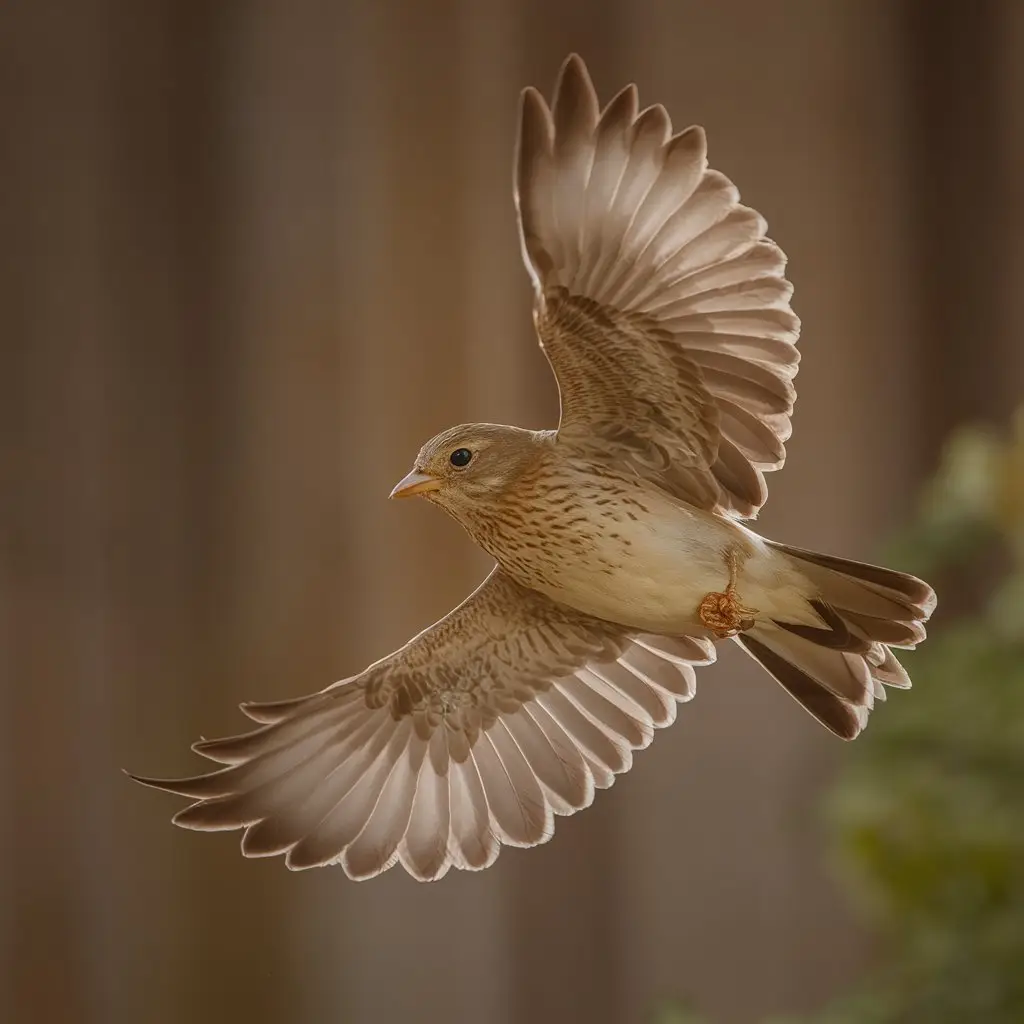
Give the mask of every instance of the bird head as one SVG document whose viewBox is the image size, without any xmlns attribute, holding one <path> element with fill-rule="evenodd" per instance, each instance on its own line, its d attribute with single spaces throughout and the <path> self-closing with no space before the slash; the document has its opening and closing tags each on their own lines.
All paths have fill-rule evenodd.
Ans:
<svg viewBox="0 0 1024 1024">
<path fill-rule="evenodd" d="M 500 497 L 537 459 L 545 434 L 509 426 L 489 424 L 464 424 L 443 431 L 425 444 L 417 455 L 413 468 L 392 490 L 390 497 L 422 496 L 457 516 L 460 510 L 484 506 Z"/>
</svg>

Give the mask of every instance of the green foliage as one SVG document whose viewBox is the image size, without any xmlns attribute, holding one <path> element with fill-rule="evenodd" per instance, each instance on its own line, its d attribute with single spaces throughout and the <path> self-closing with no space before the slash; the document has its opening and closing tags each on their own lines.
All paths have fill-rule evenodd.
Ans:
<svg viewBox="0 0 1024 1024">
<path fill-rule="evenodd" d="M 890 552 L 891 563 L 936 581 L 941 606 L 978 589 L 977 566 L 984 565 L 992 576 L 976 606 L 957 609 L 956 617 L 936 616 L 928 643 L 905 659 L 916 684 L 912 694 L 891 699 L 850 753 L 826 811 L 851 888 L 880 937 L 885 961 L 857 998 L 838 1003 L 817 1018 L 818 1024 L 974 1023 L 1019 1024 L 1024 1020 L 1024 413 L 1008 440 L 981 429 L 963 430 L 951 440 L 938 475 L 926 490 L 918 517 Z"/>
<path fill-rule="evenodd" d="M 709 1024 L 707 1018 L 699 1014 L 687 1004 L 677 1001 L 671 1001 L 661 1004 L 656 1010 L 649 1024 Z"/>
<path fill-rule="evenodd" d="M 767 1024 L 1016 1024 L 1024 1023 L 1024 409 L 1007 439 L 981 428 L 962 430 L 951 439 L 936 477 L 925 490 L 917 516 L 887 553 L 887 562 L 935 583 L 940 603 L 927 643 L 904 659 L 916 685 L 910 694 L 894 693 L 884 708 L 877 709 L 865 734 L 844 753 L 842 773 L 826 802 L 825 813 L 839 865 L 853 898 L 877 936 L 878 965 L 857 990 L 811 1018 L 776 1018 Z M 680 1011 L 671 1024 L 699 1020 Z"/>
</svg>

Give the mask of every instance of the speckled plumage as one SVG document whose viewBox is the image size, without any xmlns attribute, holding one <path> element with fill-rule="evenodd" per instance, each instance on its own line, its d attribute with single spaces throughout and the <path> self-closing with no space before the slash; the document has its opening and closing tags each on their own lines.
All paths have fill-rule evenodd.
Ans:
<svg viewBox="0 0 1024 1024">
<path fill-rule="evenodd" d="M 562 68 L 551 109 L 534 89 L 523 92 L 515 191 L 523 254 L 534 287 L 536 332 L 558 381 L 562 408 L 557 432 L 476 423 L 454 427 L 426 443 L 396 494 L 421 494 L 453 516 L 498 565 L 467 601 L 390 656 L 310 697 L 242 708 L 260 727 L 244 736 L 198 743 L 193 749 L 225 767 L 191 779 L 140 781 L 193 799 L 174 821 L 197 830 L 242 829 L 246 856 L 284 855 L 291 869 L 339 862 L 352 878 L 368 878 L 399 862 L 417 879 L 439 879 L 451 866 L 476 870 L 492 864 L 502 844 L 532 846 L 551 837 L 554 815 L 573 813 L 590 802 L 695 692 L 695 667 L 715 660 L 714 638 L 730 634 L 816 718 L 844 739 L 857 736 L 885 685 L 911 685 L 889 647 L 918 644 L 936 599 L 926 583 L 892 571 L 774 544 L 743 525 L 766 500 L 765 474 L 783 465 L 795 393 L 799 323 L 791 308 L 784 256 L 728 179 L 707 167 L 705 133 L 696 127 L 674 135 L 663 107 L 639 111 L 635 87 L 623 89 L 602 112 L 582 61 L 572 56 Z M 742 609 L 735 629 L 711 631 L 707 608 L 723 620 Z"/>
</svg>

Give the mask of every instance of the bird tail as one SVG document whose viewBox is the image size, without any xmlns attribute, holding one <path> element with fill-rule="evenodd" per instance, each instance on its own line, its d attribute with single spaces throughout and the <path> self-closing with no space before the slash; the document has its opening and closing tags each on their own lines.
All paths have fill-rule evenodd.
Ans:
<svg viewBox="0 0 1024 1024">
<path fill-rule="evenodd" d="M 773 543 L 771 547 L 789 557 L 818 592 L 809 603 L 821 621 L 820 627 L 773 620 L 756 626 L 736 639 L 816 720 L 844 739 L 853 739 L 862 731 L 876 699 L 885 700 L 885 685 L 909 689 L 911 680 L 889 648 L 913 648 L 925 638 L 925 624 L 936 606 L 936 595 L 930 586 L 916 577 L 889 569 Z"/>
</svg>

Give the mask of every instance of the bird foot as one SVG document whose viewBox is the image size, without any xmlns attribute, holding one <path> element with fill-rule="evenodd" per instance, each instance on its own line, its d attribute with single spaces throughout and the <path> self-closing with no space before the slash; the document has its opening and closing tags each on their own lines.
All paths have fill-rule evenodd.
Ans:
<svg viewBox="0 0 1024 1024">
<path fill-rule="evenodd" d="M 734 589 L 730 588 L 723 592 L 713 592 L 706 594 L 698 607 L 698 615 L 702 624 L 720 639 L 730 638 L 752 627 L 755 622 L 756 609 L 749 609 L 740 604 Z"/>
<path fill-rule="evenodd" d="M 730 549 L 726 555 L 726 561 L 729 571 L 728 584 L 724 592 L 710 592 L 703 598 L 698 607 L 698 615 L 702 624 L 720 639 L 730 638 L 754 626 L 757 609 L 746 608 L 739 602 L 736 591 L 736 586 L 740 568 L 740 558 L 735 549 Z"/>
</svg>

